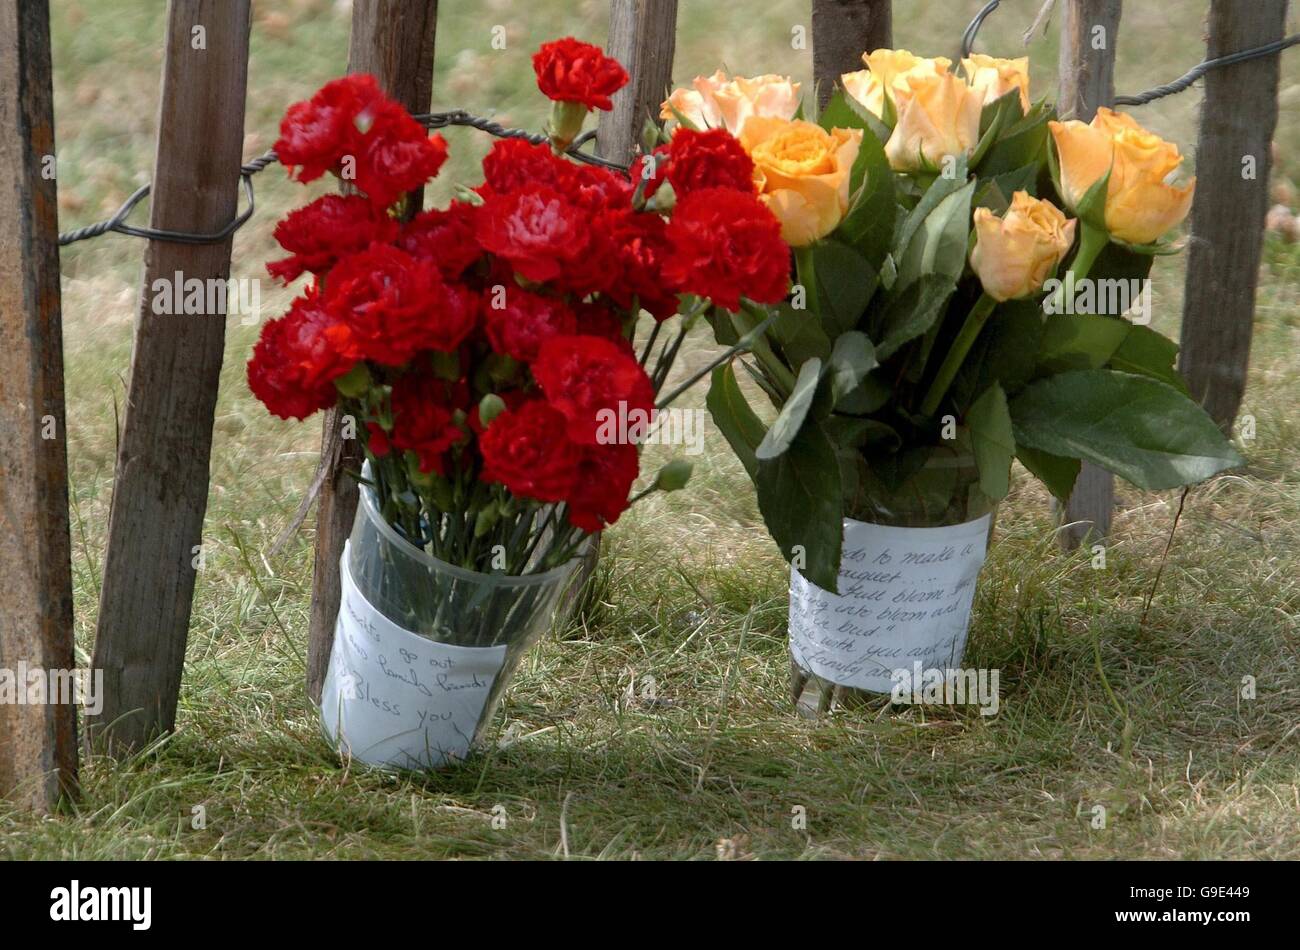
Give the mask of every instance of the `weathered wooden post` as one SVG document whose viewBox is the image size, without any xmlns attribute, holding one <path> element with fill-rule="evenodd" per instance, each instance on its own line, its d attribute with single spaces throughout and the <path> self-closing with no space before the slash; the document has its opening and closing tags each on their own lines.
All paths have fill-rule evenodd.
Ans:
<svg viewBox="0 0 1300 950">
<path fill-rule="evenodd" d="M 863 69 L 862 53 L 892 46 L 892 0 L 812 0 L 813 63 L 819 108 L 828 101 L 842 74 Z"/>
<path fill-rule="evenodd" d="M 152 239 L 147 248 L 123 428 L 118 451 L 93 666 L 104 673 L 104 704 L 99 716 L 87 719 L 94 740 L 106 739 L 110 748 L 123 753 L 174 727 L 197 567 L 202 563 L 202 530 L 208 492 L 212 429 L 223 351 L 226 310 L 224 295 L 213 291 L 229 277 L 231 238 L 200 245 Z M 222 230 L 236 215 L 243 137 L 250 17 L 250 0 L 169 0 L 150 226 L 167 230 L 207 233 Z M 172 312 L 178 299 L 185 302 L 181 312 Z"/>
<path fill-rule="evenodd" d="M 1059 87 L 1058 108 L 1062 117 L 1090 121 L 1099 106 L 1111 106 L 1114 100 L 1114 64 L 1122 0 L 1067 0 L 1064 10 L 1059 63 Z M 1114 504 L 1114 478 L 1108 471 L 1084 461 L 1070 500 L 1064 505 L 1063 520 L 1066 525 L 1059 534 L 1060 544 L 1067 550 L 1074 549 L 1091 533 L 1095 540 L 1103 540 L 1110 533 Z"/>
<path fill-rule="evenodd" d="M 0 434 L 0 573 L 6 585 L 0 600 L 0 668 L 11 677 L 14 690 L 28 689 L 20 671 L 71 671 L 74 666 L 73 626 L 63 372 L 51 58 L 47 0 L 0 0 L 0 166 L 6 171 L 6 186 L 0 190 Z M 55 697 L 46 694 L 42 703 L 0 702 L 0 794 L 38 811 L 48 811 L 76 784 L 76 709 L 69 696 Z"/>
<path fill-rule="evenodd" d="M 611 0 L 607 54 L 618 60 L 630 74 L 629 84 L 613 96 L 613 111 L 600 114 L 597 142 L 602 157 L 629 164 L 638 146 L 647 117 L 659 122 L 659 108 L 671 89 L 677 16 L 677 0 Z"/>
<path fill-rule="evenodd" d="M 325 413 L 322 435 L 322 465 L 326 467 L 318 499 L 306 677 L 308 695 L 318 703 L 329 662 L 341 592 L 339 567 L 344 544 L 351 531 L 358 500 L 357 484 L 350 473 L 360 470 L 364 454 L 359 439 L 342 439 L 343 419 L 335 408 Z M 429 111 L 431 102 L 437 7 L 437 0 L 355 0 L 352 17 L 348 72 L 373 74 L 385 93 L 414 113 Z M 421 208 L 422 192 L 413 192 L 406 211 L 412 216 Z"/>
<path fill-rule="evenodd" d="M 1198 183 L 1191 216 L 1191 238 L 1186 276 L 1179 365 L 1194 396 L 1227 433 L 1232 427 L 1244 395 L 1252 336 L 1255 298 L 1271 172 L 1271 144 L 1278 117 L 1279 56 L 1273 55 L 1210 71 L 1206 76 L 1196 160 Z M 1287 0 L 1258 0 L 1248 3 L 1212 0 L 1209 22 L 1208 57 L 1214 58 L 1280 40 L 1284 35 Z"/>
</svg>

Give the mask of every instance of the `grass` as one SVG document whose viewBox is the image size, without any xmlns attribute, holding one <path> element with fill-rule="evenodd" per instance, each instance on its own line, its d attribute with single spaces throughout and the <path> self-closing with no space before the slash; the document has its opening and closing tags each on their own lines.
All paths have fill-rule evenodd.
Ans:
<svg viewBox="0 0 1300 950">
<path fill-rule="evenodd" d="M 1126 491 L 1102 570 L 1087 552 L 1058 552 L 1044 492 L 1019 471 L 979 587 L 967 664 L 1000 670 L 1001 712 L 985 719 L 973 708 L 870 709 L 812 724 L 793 717 L 786 698 L 786 569 L 759 522 L 751 488 L 713 427 L 689 489 L 636 508 L 610 534 L 592 609 L 537 648 L 521 668 L 485 754 L 455 771 L 417 779 L 344 767 L 321 741 L 302 686 L 311 563 L 310 525 L 275 559 L 266 553 L 312 477 L 319 427 L 274 422 L 247 393 L 242 370 L 257 329 L 231 318 L 215 431 L 210 498 L 177 732 L 127 763 L 84 760 L 82 798 L 68 813 L 47 821 L 0 809 L 0 856 L 15 858 L 555 857 L 588 858 L 1157 858 L 1300 857 L 1300 449 L 1297 249 L 1269 242 L 1262 278 L 1249 392 L 1243 410 L 1257 421 L 1247 468 L 1193 490 L 1144 626 L 1138 624 L 1168 537 L 1178 494 Z M 151 165 L 163 5 L 56 0 L 53 5 L 62 228 L 77 226 L 113 210 Z M 78 654 L 85 662 L 93 641 L 115 446 L 115 421 L 123 403 L 142 244 L 113 235 L 63 251 Z M 435 106 L 463 106 L 536 127 L 543 111 L 528 92 L 527 53 L 546 37 L 567 32 L 603 41 L 605 3 L 447 5 L 439 24 Z M 344 68 L 347 5 L 315 0 L 256 3 L 245 155 L 269 148 L 282 107 Z M 791 26 L 807 23 L 807 3 L 783 0 L 744 12 L 682 0 L 677 79 L 715 68 L 811 74 L 809 53 L 790 48 Z M 1202 2 L 1182 1 L 1126 9 L 1117 85 L 1126 92 L 1173 78 L 1200 58 Z M 259 214 L 235 241 L 235 276 L 259 276 L 275 218 L 310 195 L 273 169 L 259 177 Z M 946 53 L 980 2 L 896 2 L 898 45 Z M 1278 155 L 1283 174 L 1297 176 L 1299 52 L 1285 58 Z M 986 23 L 981 47 L 1012 54 L 1039 3 L 1013 0 Z M 1142 120 L 1192 150 L 1197 92 L 1147 108 Z M 1175 335 L 1181 303 L 1182 260 L 1157 262 L 1155 325 Z M 450 179 L 470 180 L 483 141 L 458 133 Z M 1049 90 L 1056 51 L 1053 39 L 1034 43 L 1036 89 Z M 275 315 L 288 297 L 263 284 L 264 313 Z M 490 25 L 506 27 L 507 51 L 490 50 Z M 686 361 L 698 366 L 710 348 L 700 339 Z M 1255 698 L 1242 698 L 1243 677 L 1254 677 Z M 670 456 L 653 447 L 646 468 Z"/>
</svg>

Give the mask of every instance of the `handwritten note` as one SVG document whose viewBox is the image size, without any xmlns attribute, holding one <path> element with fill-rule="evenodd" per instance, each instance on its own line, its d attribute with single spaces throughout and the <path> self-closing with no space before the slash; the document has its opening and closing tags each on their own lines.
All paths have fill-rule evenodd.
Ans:
<svg viewBox="0 0 1300 950">
<path fill-rule="evenodd" d="M 976 579 L 985 558 L 990 515 L 961 525 L 920 528 L 893 527 L 846 520 L 838 596 L 811 583 L 797 571 L 792 571 L 789 625 L 791 655 L 806 669 L 837 684 L 886 693 L 892 688 L 891 671 L 920 662 L 925 669 L 958 666 L 964 649 Z"/>
<path fill-rule="evenodd" d="M 471 648 L 438 643 L 401 628 L 377 611 L 358 589 L 349 571 L 346 546 L 341 565 L 342 597 L 329 667 L 322 691 L 321 716 L 326 734 L 346 755 L 373 765 L 418 769 L 435 768 L 465 758 L 495 678 L 505 660 L 506 646 Z"/>
</svg>

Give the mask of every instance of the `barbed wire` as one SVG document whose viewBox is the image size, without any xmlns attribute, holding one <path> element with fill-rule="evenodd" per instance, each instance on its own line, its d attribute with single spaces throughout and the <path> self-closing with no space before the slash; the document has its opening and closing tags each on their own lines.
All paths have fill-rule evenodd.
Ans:
<svg viewBox="0 0 1300 950">
<path fill-rule="evenodd" d="M 1116 97 L 1114 101 L 1116 106 L 1141 106 L 1161 98 L 1184 91 L 1209 71 L 1266 56 L 1278 54 L 1286 49 L 1300 44 L 1300 34 L 1295 34 L 1275 42 L 1206 60 L 1198 64 L 1181 77 L 1173 81 L 1134 95 Z M 962 58 L 970 56 L 977 35 L 986 18 L 1000 6 L 1001 0 L 990 0 L 974 17 L 962 35 Z"/>
<path fill-rule="evenodd" d="M 255 191 L 251 177 L 279 161 L 276 152 L 270 150 L 240 166 L 240 180 L 247 203 L 247 208 L 219 231 L 207 233 L 189 232 L 131 225 L 126 221 L 135 208 L 151 193 L 151 183 L 143 185 L 130 195 L 112 216 L 99 222 L 59 234 L 58 242 L 61 247 L 111 232 L 148 239 L 195 245 L 217 243 L 229 237 L 251 218 L 255 210 Z M 453 126 L 474 128 L 500 138 L 524 139 L 535 145 L 549 141 L 545 134 L 505 127 L 490 119 L 474 115 L 464 110 L 454 110 L 447 112 L 414 114 L 414 118 L 428 129 L 439 129 Z M 582 135 L 572 143 L 566 154 L 580 161 L 626 173 L 627 166 L 581 150 L 597 134 L 592 130 Z"/>
</svg>

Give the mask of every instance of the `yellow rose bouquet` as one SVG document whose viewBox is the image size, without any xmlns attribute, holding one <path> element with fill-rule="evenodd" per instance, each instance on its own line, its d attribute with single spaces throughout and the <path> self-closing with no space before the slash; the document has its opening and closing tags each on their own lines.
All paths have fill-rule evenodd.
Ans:
<svg viewBox="0 0 1300 950">
<path fill-rule="evenodd" d="M 830 678 L 810 657 L 836 650 L 812 634 L 795 650 L 796 604 L 865 589 L 863 562 L 899 549 L 873 548 L 854 534 L 857 523 L 896 528 L 987 527 L 1008 486 L 1010 464 L 1016 457 L 1060 499 L 1069 497 L 1083 459 L 1098 464 L 1144 489 L 1162 489 L 1196 483 L 1242 461 L 1184 386 L 1174 367 L 1177 346 L 1148 326 L 1151 255 L 1174 250 L 1162 240 L 1189 211 L 1195 182 L 1177 183 L 1180 152 L 1128 116 L 1103 109 L 1091 123 L 1058 121 L 1052 105 L 1029 98 L 1028 61 L 972 55 L 958 64 L 894 49 L 864 54 L 864 70 L 847 74 L 818 117 L 796 99 L 797 86 L 780 77 L 699 79 L 663 104 L 670 128 L 726 125 L 752 159 L 755 192 L 777 218 L 792 253 L 793 288 L 769 324 L 765 307 L 711 314 L 717 342 L 731 345 L 762 328 L 749 353 L 714 371 L 708 402 L 713 417 L 754 480 L 764 522 L 793 567 L 791 637 L 796 666 Z M 736 373 L 749 377 L 776 408 L 770 425 L 749 405 Z M 962 629 L 899 653 L 931 659 L 965 639 Z M 950 587 L 973 589 L 973 576 L 956 576 Z M 871 680 L 866 674 L 834 680 L 858 686 Z M 907 600 L 912 592 L 889 590 L 878 596 Z"/>
</svg>

